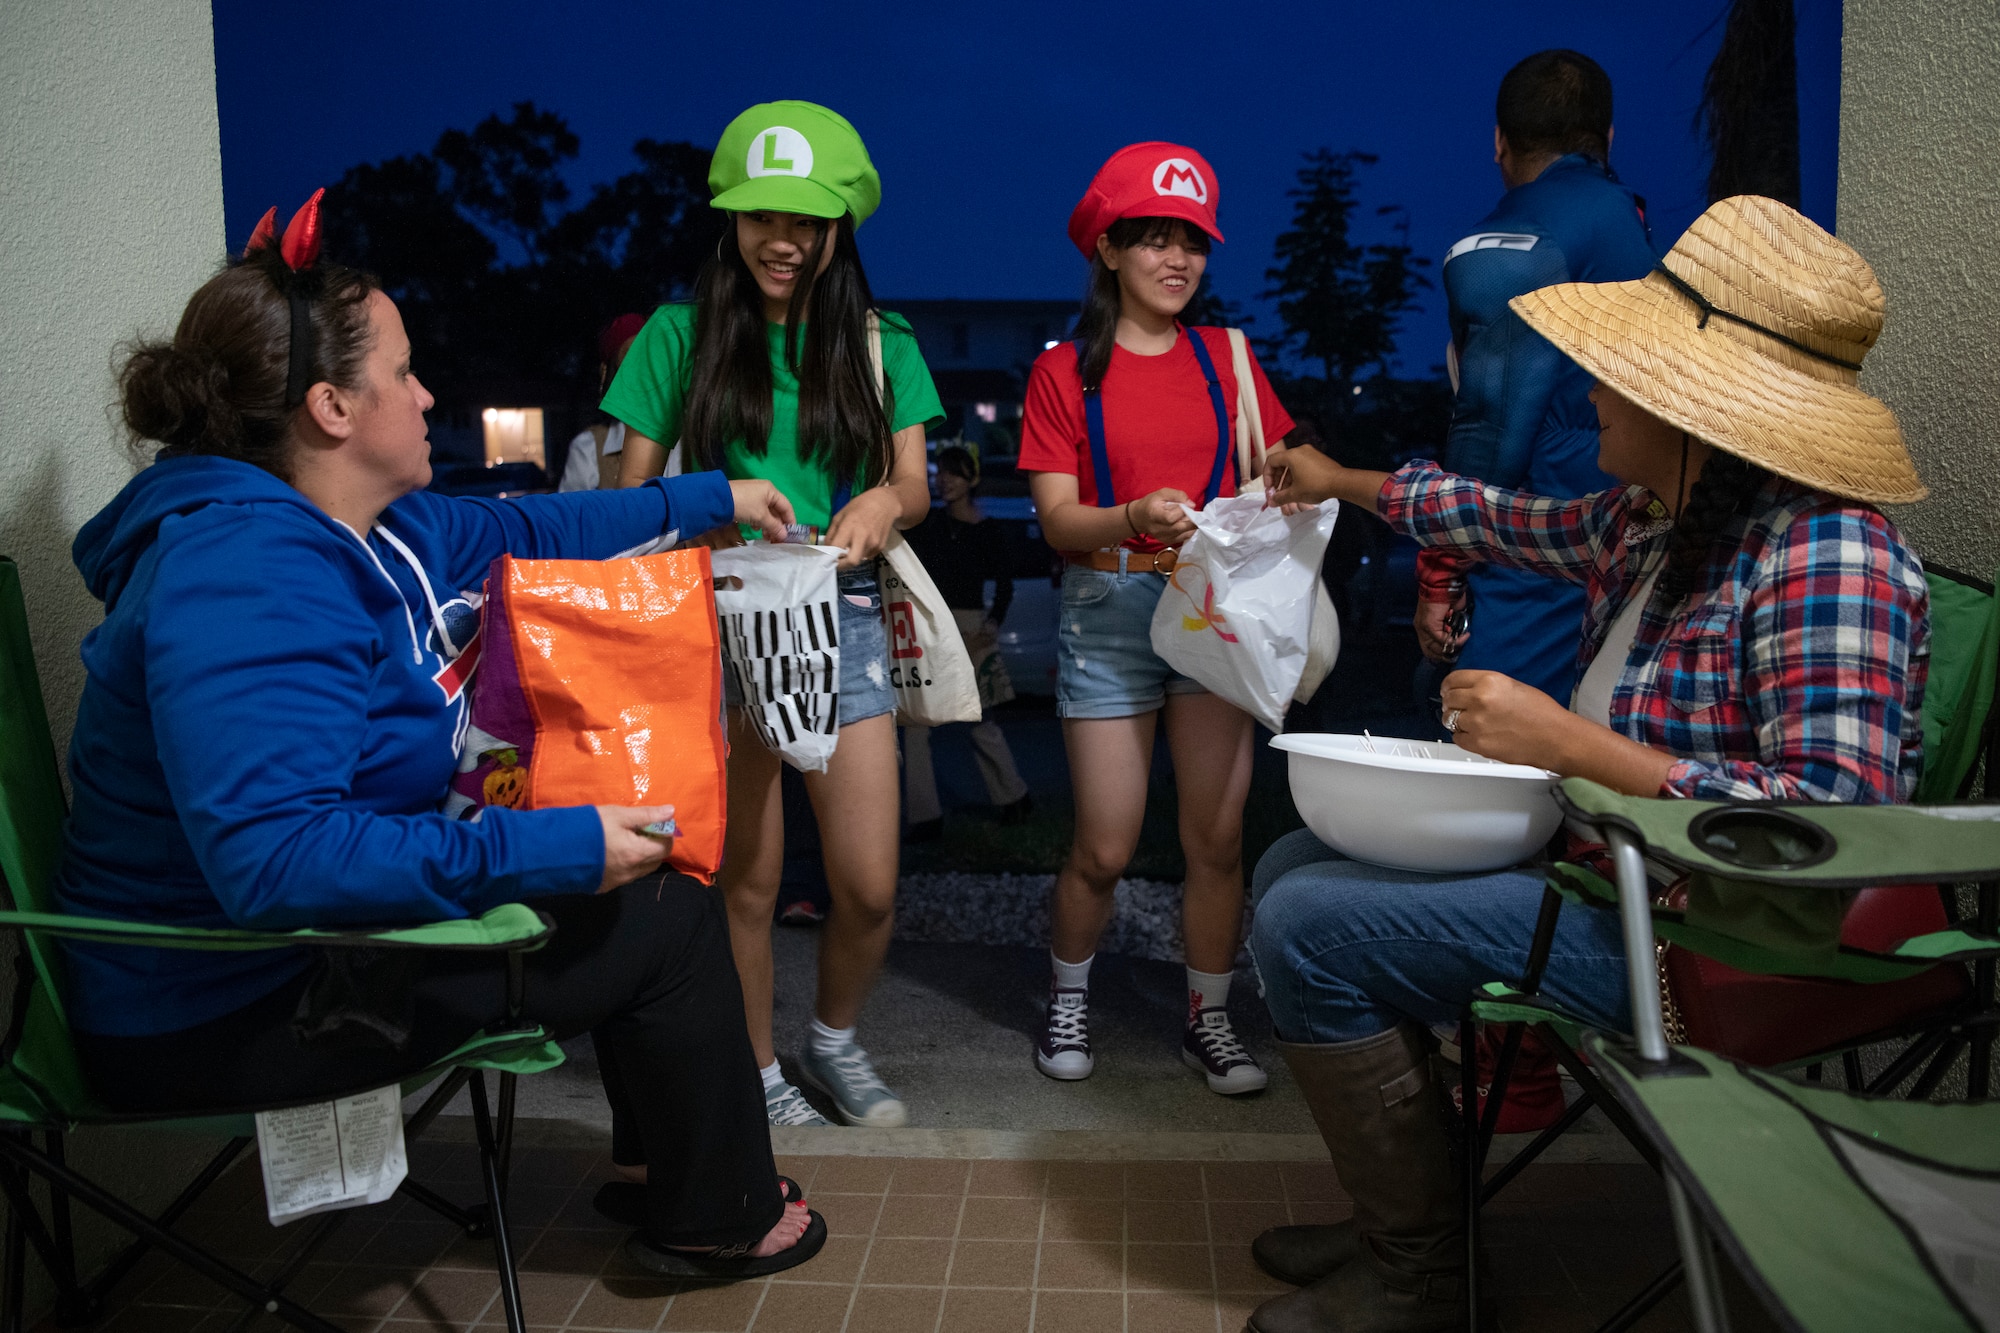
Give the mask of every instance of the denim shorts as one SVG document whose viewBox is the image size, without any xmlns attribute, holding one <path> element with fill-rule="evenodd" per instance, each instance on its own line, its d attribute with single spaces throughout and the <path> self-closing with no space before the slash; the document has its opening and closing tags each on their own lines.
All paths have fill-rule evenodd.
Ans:
<svg viewBox="0 0 2000 1333">
<path fill-rule="evenodd" d="M 842 727 L 894 711 L 896 704 L 895 690 L 889 679 L 888 645 L 878 578 L 873 565 L 839 574 L 837 604 L 840 660 L 838 722 Z M 731 708 L 743 706 L 732 671 L 723 672 L 725 703 Z"/>
<path fill-rule="evenodd" d="M 1204 693 L 1204 687 L 1171 669 L 1152 649 L 1150 627 L 1155 608 L 1168 583 L 1164 576 L 1148 572 L 1116 573 L 1070 563 L 1063 572 L 1058 640 L 1058 715 L 1065 718 L 1098 719 L 1131 716 L 1160 709 L 1167 695 Z"/>
</svg>

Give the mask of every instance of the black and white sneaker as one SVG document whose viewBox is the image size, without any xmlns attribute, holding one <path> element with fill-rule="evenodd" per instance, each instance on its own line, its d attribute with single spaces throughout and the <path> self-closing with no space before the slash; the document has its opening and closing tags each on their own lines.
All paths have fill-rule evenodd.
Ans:
<svg viewBox="0 0 2000 1333">
<path fill-rule="evenodd" d="M 1085 1079 L 1093 1073 L 1094 1063 L 1089 1044 L 1087 1012 L 1087 989 L 1052 987 L 1044 1032 L 1037 1046 L 1035 1056 L 1037 1068 L 1045 1075 L 1055 1079 L 1069 1081 Z"/>
<path fill-rule="evenodd" d="M 1225 1095 L 1237 1095 L 1263 1090 L 1267 1084 L 1267 1075 L 1248 1053 L 1234 1032 L 1225 1008 L 1203 1008 L 1185 1030 L 1182 1052 L 1183 1064 L 1205 1075 L 1210 1090 Z"/>
</svg>

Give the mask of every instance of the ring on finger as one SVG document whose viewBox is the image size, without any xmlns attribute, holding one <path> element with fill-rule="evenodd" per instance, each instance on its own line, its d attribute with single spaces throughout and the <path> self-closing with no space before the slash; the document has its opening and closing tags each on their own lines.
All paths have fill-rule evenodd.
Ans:
<svg viewBox="0 0 2000 1333">
<path fill-rule="evenodd" d="M 1455 733 L 1462 710 L 1454 707 L 1445 716 L 1442 724 L 1447 731 Z"/>
</svg>

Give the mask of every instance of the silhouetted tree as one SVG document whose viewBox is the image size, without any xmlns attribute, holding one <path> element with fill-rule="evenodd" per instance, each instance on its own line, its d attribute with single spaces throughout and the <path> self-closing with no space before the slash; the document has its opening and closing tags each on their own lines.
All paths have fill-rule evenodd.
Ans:
<svg viewBox="0 0 2000 1333">
<path fill-rule="evenodd" d="M 579 139 L 560 115 L 521 101 L 507 117 L 489 115 L 471 130 L 446 129 L 430 151 L 351 167 L 330 190 L 324 215 L 329 256 L 376 273 L 404 313 L 427 382 L 447 413 L 477 408 L 502 393 L 559 410 L 549 425 L 552 446 L 594 408 L 598 384 L 592 336 L 610 317 L 687 295 L 702 259 L 716 243 L 721 222 L 707 205 L 708 150 L 683 142 L 640 139 L 634 146 L 636 169 L 593 189 L 572 208 L 572 190 L 563 173 L 580 151 Z"/>
<path fill-rule="evenodd" d="M 520 246 L 530 266 L 541 262 L 541 242 L 571 195 L 561 173 L 563 165 L 576 157 L 581 143 L 561 116 L 524 101 L 515 104 L 509 121 L 490 114 L 471 131 L 447 130 L 439 138 L 431 154 L 448 175 L 447 189 L 462 210 Z"/>
<path fill-rule="evenodd" d="M 1416 292 L 1431 285 L 1420 272 L 1430 261 L 1412 254 L 1405 225 L 1399 240 L 1367 242 L 1356 238 L 1357 170 L 1378 160 L 1373 154 L 1320 149 L 1307 153 L 1295 187 L 1287 193 L 1295 201 L 1291 228 L 1277 238 L 1265 296 L 1275 299 L 1283 333 L 1264 341 L 1268 353 L 1297 355 L 1320 364 L 1322 374 L 1315 408 L 1330 420 L 1352 415 L 1357 384 L 1366 370 L 1385 375 L 1402 315 L 1416 305 Z M 1378 208 L 1377 215 L 1400 214 L 1399 207 Z"/>
<path fill-rule="evenodd" d="M 1696 123 L 1712 154 L 1707 190 L 1710 202 L 1738 194 L 1760 194 L 1798 208 L 1801 194 L 1795 16 L 1792 0 L 1735 0 L 1730 6 L 1722 43 L 1706 75 Z"/>
</svg>

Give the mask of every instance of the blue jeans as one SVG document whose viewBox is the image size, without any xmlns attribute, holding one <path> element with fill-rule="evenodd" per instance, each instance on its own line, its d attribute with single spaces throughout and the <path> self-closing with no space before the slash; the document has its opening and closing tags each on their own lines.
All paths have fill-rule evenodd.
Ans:
<svg viewBox="0 0 2000 1333">
<path fill-rule="evenodd" d="M 1255 912 L 1251 946 L 1278 1036 L 1294 1043 L 1341 1043 L 1377 1035 L 1406 1019 L 1429 1027 L 1462 1019 L 1478 987 L 1493 980 L 1518 983 L 1525 971 L 1543 892 L 1544 876 L 1528 869 L 1447 875 L 1385 868 L 1351 860 L 1321 843 L 1309 830 L 1298 830 L 1274 843 L 1255 868 L 1252 889 Z M 1540 992 L 1592 1025 L 1622 1032 L 1631 1029 L 1623 943 L 1617 913 L 1564 905 Z"/>
</svg>

